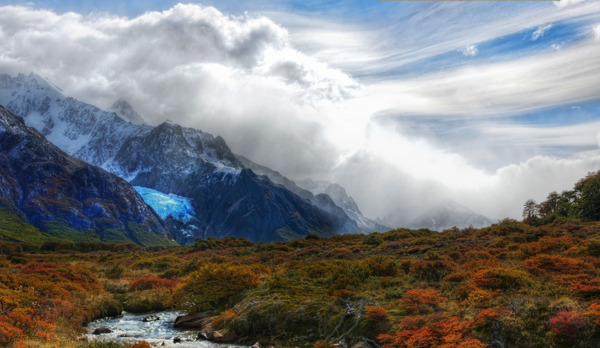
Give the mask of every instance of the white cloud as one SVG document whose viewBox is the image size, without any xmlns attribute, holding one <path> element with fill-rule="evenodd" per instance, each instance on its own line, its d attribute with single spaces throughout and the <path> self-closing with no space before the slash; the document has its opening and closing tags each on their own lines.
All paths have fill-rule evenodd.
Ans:
<svg viewBox="0 0 600 348">
<path fill-rule="evenodd" d="M 506 62 L 452 70 L 407 80 L 380 82 L 365 87 L 343 71 L 333 69 L 323 61 L 355 71 L 380 71 L 469 46 L 465 54 L 478 54 L 475 43 L 585 12 L 576 6 L 553 13 L 533 11 L 483 23 L 473 30 L 473 15 L 463 21 L 429 26 L 430 31 L 419 34 L 420 24 L 389 41 L 374 40 L 402 32 L 399 28 L 387 36 L 352 25 L 345 26 L 316 19 L 305 20 L 293 34 L 267 17 L 227 16 L 213 8 L 194 5 L 178 5 L 168 11 L 147 13 L 131 19 L 101 14 L 86 17 L 72 13 L 62 14 L 22 7 L 0 7 L 0 72 L 37 72 L 62 88 L 67 94 L 104 107 L 119 97 L 126 98 L 149 121 L 171 120 L 223 136 L 234 151 L 293 177 L 318 176 L 343 183 L 368 215 L 382 217 L 388 214 L 408 217 L 427 204 L 447 197 L 495 218 L 518 217 L 522 201 L 569 187 L 588 171 L 598 166 L 600 154 L 590 152 L 573 159 L 538 157 L 488 173 L 459 154 L 411 134 L 376 122 L 374 116 L 390 112 L 451 118 L 487 118 L 595 98 L 600 94 L 600 44 L 587 42 L 549 54 Z M 497 130 L 495 136 L 523 141 L 532 130 L 515 127 Z M 578 142 L 576 129 L 559 135 L 566 144 Z M 534 136 L 551 144 L 553 132 L 540 132 Z M 547 173 L 554 175 L 553 180 L 539 180 Z M 460 7 L 441 3 L 441 9 Z"/>
<path fill-rule="evenodd" d="M 600 24 L 599 24 L 594 27 L 594 31 L 596 38 L 596 39 L 600 40 Z"/>
<path fill-rule="evenodd" d="M 460 52 L 464 55 L 468 57 L 473 57 L 477 55 L 479 51 L 476 45 L 469 45 L 460 49 Z"/>
<path fill-rule="evenodd" d="M 593 146 L 597 144 L 596 134 L 600 127 L 600 121 L 560 127 L 551 127 L 512 125 L 494 125 L 483 127 L 482 130 L 485 134 L 498 137 L 503 140 L 511 143 L 511 145 L 530 146 Z"/>
<path fill-rule="evenodd" d="M 488 64 L 481 64 L 444 72 L 421 76 L 417 78 L 377 83 L 368 87 L 366 103 L 373 105 L 385 105 L 387 110 L 402 114 L 433 115 L 461 118 L 495 117 L 509 115 L 571 103 L 597 99 L 600 92 L 600 45 L 589 40 L 578 45 L 552 52 L 540 54 L 502 63 Z"/>
<path fill-rule="evenodd" d="M 560 0 L 554 3 L 556 7 L 561 8 L 572 6 L 583 2 L 586 0 Z"/>
<path fill-rule="evenodd" d="M 531 37 L 532 41 L 534 41 L 543 36 L 552 26 L 552 24 L 545 24 L 547 25 L 540 26 L 536 28 Z"/>
</svg>

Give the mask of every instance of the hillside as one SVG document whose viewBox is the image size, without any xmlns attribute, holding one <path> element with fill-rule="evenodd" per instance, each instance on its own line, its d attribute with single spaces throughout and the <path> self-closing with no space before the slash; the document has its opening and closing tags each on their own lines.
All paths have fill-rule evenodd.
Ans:
<svg viewBox="0 0 600 348">
<path fill-rule="evenodd" d="M 23 120 L 0 107 L 0 212 L 2 219 L 0 226 L 0 238 L 15 241 L 30 242 L 57 241 L 132 242 L 142 245 L 173 245 L 170 236 L 158 215 L 145 203 L 140 195 L 125 181 L 103 170 L 71 157 L 46 140 L 40 133 L 24 124 Z"/>
</svg>

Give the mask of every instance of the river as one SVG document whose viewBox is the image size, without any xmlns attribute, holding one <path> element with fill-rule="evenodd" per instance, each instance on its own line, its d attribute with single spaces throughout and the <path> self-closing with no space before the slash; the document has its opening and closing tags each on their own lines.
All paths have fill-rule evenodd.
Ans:
<svg viewBox="0 0 600 348">
<path fill-rule="evenodd" d="M 182 315 L 180 312 L 168 311 L 162 312 L 152 313 L 161 319 L 145 323 L 142 319 L 151 314 L 132 314 L 124 312 L 123 316 L 114 318 L 105 318 L 93 321 L 87 327 L 89 340 L 113 341 L 123 343 L 131 343 L 143 340 L 148 342 L 153 346 L 187 348 L 213 348 L 236 347 L 245 347 L 228 344 L 219 344 L 196 339 L 199 330 L 181 330 L 173 328 L 173 324 L 177 316 Z M 113 332 L 99 335 L 93 335 L 92 332 L 96 329 L 102 327 L 107 327 Z M 182 342 L 176 343 L 173 341 L 175 337 L 179 337 Z"/>
</svg>

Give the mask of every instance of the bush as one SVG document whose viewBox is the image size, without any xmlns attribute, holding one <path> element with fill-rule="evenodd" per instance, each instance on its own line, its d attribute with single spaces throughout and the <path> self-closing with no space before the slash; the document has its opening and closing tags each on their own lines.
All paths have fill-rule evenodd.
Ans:
<svg viewBox="0 0 600 348">
<path fill-rule="evenodd" d="M 491 289 L 501 289 L 506 290 L 519 288 L 524 285 L 527 284 L 529 275 L 522 271 L 513 269 L 499 268 L 495 268 L 491 269 L 484 269 L 477 272 L 473 275 L 473 282 L 479 287 Z"/>
<path fill-rule="evenodd" d="M 134 280 L 129 286 L 129 291 L 137 291 L 144 290 L 157 289 L 162 288 L 173 289 L 177 283 L 176 281 L 169 279 L 165 279 L 157 277 L 142 277 Z"/>
<path fill-rule="evenodd" d="M 373 323 L 378 323 L 387 321 L 389 317 L 389 315 L 386 309 L 382 307 L 378 306 L 367 306 L 366 309 L 365 316 L 367 320 Z"/>
<path fill-rule="evenodd" d="M 213 309 L 217 307 L 230 297 L 244 290 L 252 288 L 259 284 L 258 275 L 249 267 L 244 265 L 218 264 L 209 263 L 200 267 L 198 271 L 192 273 L 182 281 L 181 286 L 177 289 L 175 298 L 181 308 L 191 312 L 199 312 L 205 310 Z"/>
</svg>

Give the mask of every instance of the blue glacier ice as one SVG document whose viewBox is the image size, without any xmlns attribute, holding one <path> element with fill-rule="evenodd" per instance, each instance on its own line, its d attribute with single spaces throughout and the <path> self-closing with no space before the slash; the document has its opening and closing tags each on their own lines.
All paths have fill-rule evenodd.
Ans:
<svg viewBox="0 0 600 348">
<path fill-rule="evenodd" d="M 189 222 L 194 217 L 195 213 L 189 198 L 184 197 L 173 194 L 168 194 L 149 188 L 138 186 L 134 186 L 135 190 L 139 193 L 147 204 L 151 206 L 162 219 L 166 219 L 169 215 L 176 220 L 185 223 Z"/>
</svg>

